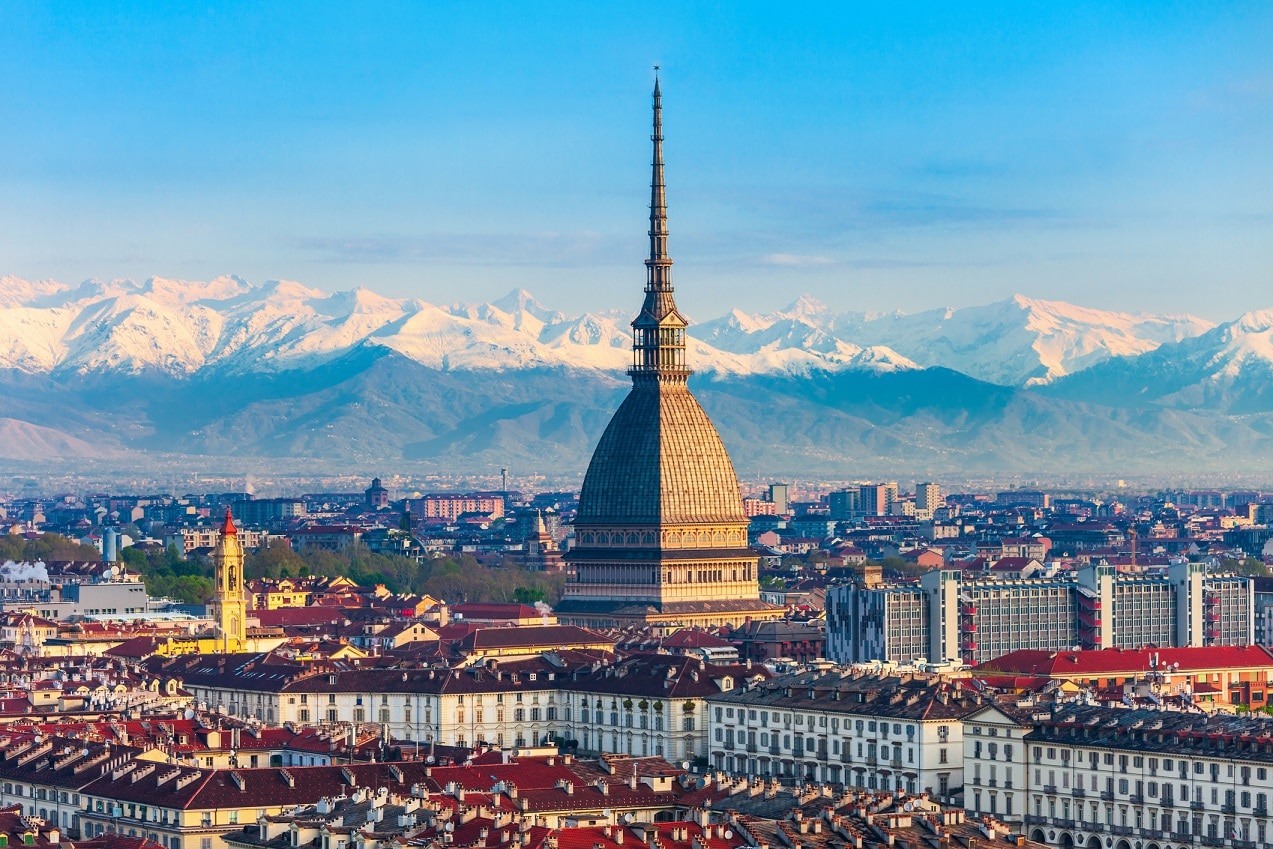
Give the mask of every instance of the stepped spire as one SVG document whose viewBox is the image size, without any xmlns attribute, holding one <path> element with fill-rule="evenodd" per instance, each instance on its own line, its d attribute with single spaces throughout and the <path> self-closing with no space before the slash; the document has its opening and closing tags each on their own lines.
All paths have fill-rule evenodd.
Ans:
<svg viewBox="0 0 1273 849">
<path fill-rule="evenodd" d="M 634 331 L 633 364 L 629 371 L 636 384 L 653 379 L 658 382 L 685 382 L 690 374 L 685 358 L 685 330 L 687 322 L 677 309 L 673 297 L 672 262 L 668 250 L 668 226 L 663 151 L 661 90 L 658 75 L 659 68 L 655 65 L 655 81 L 653 93 L 653 149 L 649 232 L 650 254 L 645 263 L 647 270 L 646 293 L 641 312 L 632 324 Z"/>
</svg>

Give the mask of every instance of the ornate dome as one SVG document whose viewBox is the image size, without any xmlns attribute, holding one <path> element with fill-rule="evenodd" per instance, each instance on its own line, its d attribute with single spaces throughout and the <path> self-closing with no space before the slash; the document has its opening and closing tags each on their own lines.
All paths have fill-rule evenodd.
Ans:
<svg viewBox="0 0 1273 849">
<path fill-rule="evenodd" d="M 581 492 L 575 525 L 689 524 L 702 523 L 747 523 L 735 470 L 715 427 L 683 382 L 652 382 L 636 384 L 607 426 L 592 457 Z"/>
</svg>

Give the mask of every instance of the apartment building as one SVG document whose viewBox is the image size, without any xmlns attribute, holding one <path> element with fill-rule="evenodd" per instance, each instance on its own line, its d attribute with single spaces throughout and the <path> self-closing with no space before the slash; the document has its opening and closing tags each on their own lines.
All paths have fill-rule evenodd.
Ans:
<svg viewBox="0 0 1273 849">
<path fill-rule="evenodd" d="M 637 656 L 621 662 L 565 669 L 539 658 L 494 661 L 453 669 L 350 669 L 315 672 L 298 664 L 263 662 L 263 655 L 243 654 L 190 660 L 182 684 L 203 708 L 244 718 L 306 726 L 376 723 L 394 738 L 462 747 L 486 743 L 500 748 L 534 746 L 554 740 L 577 746 L 582 752 L 606 752 L 694 760 L 708 755 L 706 697 L 768 676 L 763 667 L 749 663 L 718 665 L 682 656 Z M 498 629 L 514 633 L 528 629 Z"/>
<path fill-rule="evenodd" d="M 407 502 L 408 510 L 413 517 L 428 522 L 452 522 L 466 514 L 483 514 L 497 519 L 505 514 L 505 500 L 502 494 L 476 493 L 467 495 L 449 494 L 427 495 L 419 499 L 412 499 Z"/>
<path fill-rule="evenodd" d="M 906 663 L 921 659 L 976 664 L 1021 649 L 1056 651 L 1076 646 L 1090 649 L 1112 647 L 1245 645 L 1254 637 L 1253 580 L 1235 575 L 1207 573 L 1201 564 L 1180 562 L 1158 575 L 1122 574 L 1109 565 L 1097 564 L 1049 578 L 1004 579 L 986 578 L 968 579 L 959 570 L 941 569 L 924 574 L 918 584 L 870 587 L 855 582 L 827 592 L 827 658 L 843 664 L 880 660 Z"/>
<path fill-rule="evenodd" d="M 1254 709 L 1266 708 L 1273 685 L 1273 653 L 1263 645 L 1207 647 L 1151 648 L 1134 650 L 1108 649 L 1091 651 L 1069 650 L 1054 652 L 1024 650 L 1008 654 L 978 666 L 976 670 L 978 677 L 1046 678 L 1095 691 L 1139 683 L 1151 683 L 1156 696 L 1165 699 L 1183 699 L 1206 709 L 1220 704 L 1244 705 Z"/>
<path fill-rule="evenodd" d="M 760 665 L 744 664 L 711 665 L 695 658 L 659 655 L 640 656 L 582 674 L 573 675 L 563 686 L 562 732 L 564 739 L 576 741 L 580 752 L 597 754 L 608 752 L 644 757 L 656 756 L 675 761 L 691 761 L 709 756 L 707 698 L 769 677 Z"/>
<path fill-rule="evenodd" d="M 82 790 L 81 832 L 85 838 L 111 833 L 146 838 L 165 849 L 227 849 L 222 837 L 260 819 L 326 797 L 343 797 L 377 787 L 407 796 L 427 779 L 428 765 L 422 761 L 283 768 L 204 770 L 137 759 L 114 758 L 100 775 Z"/>
<path fill-rule="evenodd" d="M 736 774 L 787 777 L 885 791 L 923 792 L 949 800 L 962 784 L 962 718 L 982 707 L 982 696 L 958 683 L 918 675 L 884 676 L 859 670 L 842 669 L 799 673 L 766 680 L 746 688 L 708 697 L 710 762 L 715 768 Z"/>
<path fill-rule="evenodd" d="M 972 815 L 985 813 L 1019 823 L 1030 839 L 1057 846 L 1159 849 L 1198 845 L 1252 849 L 1270 841 L 1269 799 L 1273 794 L 1273 723 L 1266 718 L 1067 705 L 1026 718 L 991 708 L 965 718 L 964 761 L 968 781 L 965 803 Z M 1012 789 L 990 783 L 1011 776 Z"/>
<path fill-rule="evenodd" d="M 2 733 L 0 737 L 0 807 L 20 804 L 25 815 L 39 817 L 47 823 L 59 826 L 64 832 L 79 833 L 83 788 L 99 777 L 103 765 L 118 757 L 132 758 L 143 753 L 140 748 L 91 742 L 52 735 L 39 739 L 29 734 Z"/>
</svg>

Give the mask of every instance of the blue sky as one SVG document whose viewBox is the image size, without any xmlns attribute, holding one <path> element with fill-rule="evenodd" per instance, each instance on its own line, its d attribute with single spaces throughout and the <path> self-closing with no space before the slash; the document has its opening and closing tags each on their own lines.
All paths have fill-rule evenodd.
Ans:
<svg viewBox="0 0 1273 849">
<path fill-rule="evenodd" d="M 694 316 L 779 308 L 806 291 L 837 309 L 909 310 L 990 302 L 1017 293 L 1108 308 L 1191 312 L 1217 320 L 1273 305 L 1273 10 L 1269 3 L 1009 4 L 405 3 L 10 3 L 0 9 L 0 273 L 73 282 L 90 277 L 290 278 L 326 289 L 367 288 L 440 302 L 492 299 L 519 285 L 560 309 L 632 308 L 643 280 L 648 172 L 650 65 L 663 65 L 670 212 L 679 301 Z"/>
</svg>

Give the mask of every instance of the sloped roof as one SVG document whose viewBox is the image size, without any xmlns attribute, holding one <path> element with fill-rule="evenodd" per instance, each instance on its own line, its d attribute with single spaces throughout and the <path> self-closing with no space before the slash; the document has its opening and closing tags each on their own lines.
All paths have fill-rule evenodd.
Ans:
<svg viewBox="0 0 1273 849">
<path fill-rule="evenodd" d="M 1273 654 L 1262 645 L 1201 647 L 1085 650 L 1069 650 L 1054 652 L 1039 650 L 1020 650 L 976 666 L 978 672 L 995 672 L 1031 676 L 1068 677 L 1110 675 L 1141 672 L 1178 665 L 1180 671 L 1225 668 L 1273 667 Z M 1157 667 L 1151 665 L 1156 657 Z"/>
</svg>

